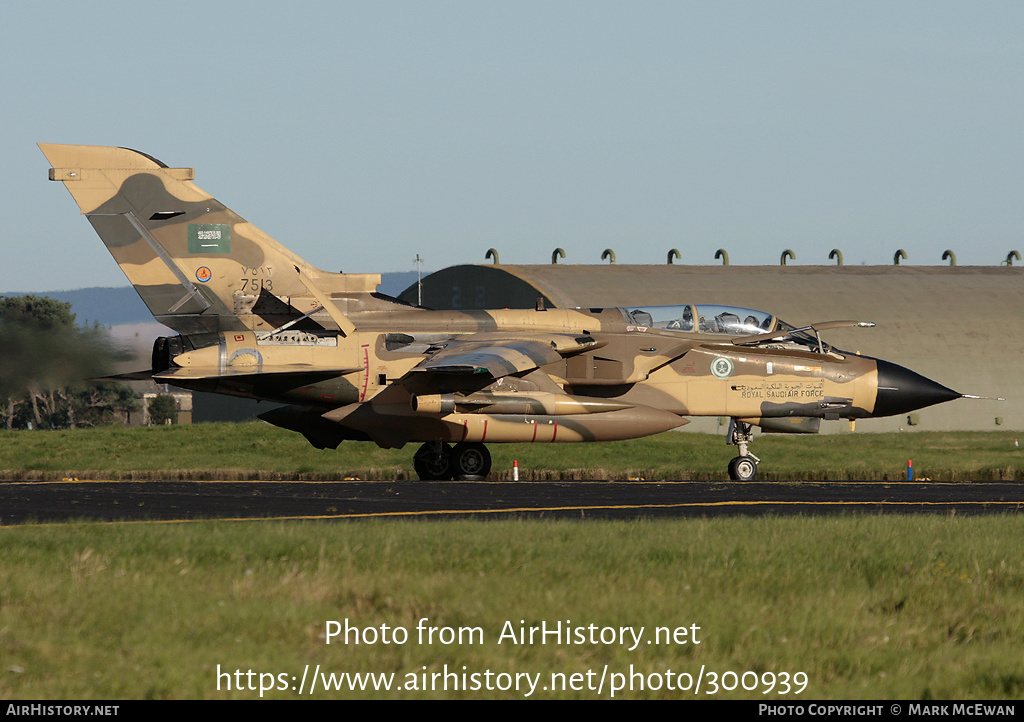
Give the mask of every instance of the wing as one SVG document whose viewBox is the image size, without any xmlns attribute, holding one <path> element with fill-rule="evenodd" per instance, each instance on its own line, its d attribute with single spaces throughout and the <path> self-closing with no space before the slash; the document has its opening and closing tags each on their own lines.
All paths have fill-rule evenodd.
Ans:
<svg viewBox="0 0 1024 722">
<path fill-rule="evenodd" d="M 528 336 L 510 338 L 506 336 L 500 337 L 484 334 L 473 334 L 449 342 L 411 370 L 413 374 L 484 375 L 495 380 L 505 376 L 525 373 L 547 364 L 559 361 L 563 356 L 599 347 L 599 342 L 591 336 L 578 336 L 559 334 L 532 334 Z"/>
</svg>

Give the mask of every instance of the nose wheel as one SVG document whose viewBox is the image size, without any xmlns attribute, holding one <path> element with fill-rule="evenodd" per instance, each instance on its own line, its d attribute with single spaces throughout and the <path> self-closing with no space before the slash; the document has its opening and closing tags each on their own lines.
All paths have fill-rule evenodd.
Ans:
<svg viewBox="0 0 1024 722">
<path fill-rule="evenodd" d="M 727 444 L 736 445 L 740 455 L 732 459 L 728 466 L 728 472 L 731 480 L 740 481 L 751 481 L 755 479 L 758 465 L 760 459 L 749 452 L 748 445 L 753 439 L 753 433 L 751 424 L 731 418 L 727 438 Z"/>
<path fill-rule="evenodd" d="M 414 469 L 421 480 L 484 480 L 491 470 L 491 455 L 484 444 L 473 442 L 457 443 L 454 448 L 443 442 L 427 442 L 421 446 L 414 456 Z"/>
<path fill-rule="evenodd" d="M 728 466 L 728 472 L 731 480 L 742 481 L 751 481 L 755 479 L 757 468 L 757 462 L 750 456 L 740 456 L 731 460 Z"/>
</svg>

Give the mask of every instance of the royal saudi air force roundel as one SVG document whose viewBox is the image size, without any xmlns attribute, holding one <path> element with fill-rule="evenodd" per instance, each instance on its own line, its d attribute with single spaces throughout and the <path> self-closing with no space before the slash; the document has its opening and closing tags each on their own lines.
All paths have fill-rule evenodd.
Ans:
<svg viewBox="0 0 1024 722">
<path fill-rule="evenodd" d="M 731 359 L 724 357 L 716 357 L 711 364 L 711 372 L 714 377 L 721 379 L 726 379 L 733 373 L 734 367 L 733 361 Z"/>
</svg>

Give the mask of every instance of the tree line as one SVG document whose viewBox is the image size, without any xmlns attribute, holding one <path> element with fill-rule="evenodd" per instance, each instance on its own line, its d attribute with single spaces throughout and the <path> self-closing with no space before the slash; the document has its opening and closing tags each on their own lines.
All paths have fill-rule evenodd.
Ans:
<svg viewBox="0 0 1024 722">
<path fill-rule="evenodd" d="M 95 426 L 128 421 L 131 412 L 139 408 L 138 394 L 123 383 L 89 381 L 108 374 L 120 355 L 110 342 L 106 329 L 98 324 L 88 327 L 77 326 L 71 304 L 44 297 L 29 295 L 13 297 L 0 297 L 0 414 L 7 429 L 53 429 Z"/>
</svg>

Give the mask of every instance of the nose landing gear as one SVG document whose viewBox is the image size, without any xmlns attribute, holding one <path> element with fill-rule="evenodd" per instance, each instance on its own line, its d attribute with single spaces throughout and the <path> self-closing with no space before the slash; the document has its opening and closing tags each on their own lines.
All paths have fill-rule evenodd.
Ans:
<svg viewBox="0 0 1024 722">
<path fill-rule="evenodd" d="M 728 466 L 728 472 L 731 480 L 742 481 L 751 481 L 755 479 L 758 465 L 760 459 L 749 452 L 748 445 L 753 439 L 753 433 L 751 424 L 731 418 L 727 436 L 726 444 L 737 445 L 740 455 L 732 459 Z"/>
</svg>

